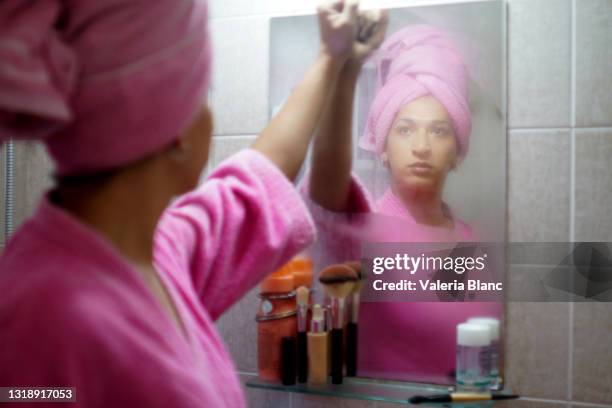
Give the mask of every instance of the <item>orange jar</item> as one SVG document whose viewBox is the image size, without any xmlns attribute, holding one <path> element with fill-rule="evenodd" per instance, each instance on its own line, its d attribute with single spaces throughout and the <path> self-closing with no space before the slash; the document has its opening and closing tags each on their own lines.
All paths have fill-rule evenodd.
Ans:
<svg viewBox="0 0 612 408">
<path fill-rule="evenodd" d="M 286 264 L 285 266 L 265 279 L 260 286 L 261 293 L 259 294 L 260 302 L 256 318 L 258 326 L 258 374 L 260 379 L 277 382 L 281 382 L 281 350 L 283 337 L 295 337 L 297 332 L 296 303 L 293 275 Z"/>
<path fill-rule="evenodd" d="M 308 257 L 302 255 L 294 258 L 288 263 L 289 268 L 293 274 L 294 280 L 294 287 L 297 288 L 301 286 L 305 286 L 308 288 L 310 288 L 312 284 L 313 268 L 312 260 Z"/>
</svg>

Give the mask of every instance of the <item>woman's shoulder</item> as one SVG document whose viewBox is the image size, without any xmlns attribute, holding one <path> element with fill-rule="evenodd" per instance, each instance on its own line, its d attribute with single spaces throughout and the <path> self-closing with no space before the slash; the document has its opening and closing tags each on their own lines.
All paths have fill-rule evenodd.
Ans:
<svg viewBox="0 0 612 408">
<path fill-rule="evenodd" d="M 471 241 L 475 239 L 475 235 L 472 227 L 466 222 L 458 218 L 454 218 L 455 231 L 459 236 L 463 240 L 467 241 Z"/>
</svg>

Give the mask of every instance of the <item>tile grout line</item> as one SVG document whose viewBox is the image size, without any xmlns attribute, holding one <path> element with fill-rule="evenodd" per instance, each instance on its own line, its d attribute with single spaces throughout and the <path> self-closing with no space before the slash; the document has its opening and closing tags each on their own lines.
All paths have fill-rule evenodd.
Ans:
<svg viewBox="0 0 612 408">
<path fill-rule="evenodd" d="M 591 132 L 595 133 L 596 132 L 612 132 L 612 127 L 573 127 L 575 128 L 571 128 L 575 131 L 579 131 L 583 133 L 587 133 Z"/>
<path fill-rule="evenodd" d="M 508 129 L 510 133 L 542 133 L 559 132 L 568 131 L 571 129 L 568 127 L 551 127 L 549 128 L 510 128 Z"/>
<path fill-rule="evenodd" d="M 552 399 L 537 398 L 527 397 L 521 397 L 520 400 L 536 402 L 560 404 L 571 404 L 576 403 L 586 407 L 601 408 L 612 408 L 612 406 L 604 404 L 593 403 L 577 401 L 571 401 Z"/>
<path fill-rule="evenodd" d="M 574 242 L 576 237 L 575 228 L 575 216 L 576 210 L 575 205 L 576 183 L 576 129 L 576 51 L 576 0 L 571 0 L 570 16 L 571 20 L 570 41 L 571 46 L 570 50 L 571 54 L 570 97 L 570 124 L 571 128 L 570 133 L 570 214 L 569 243 Z M 568 331 L 568 367 L 567 390 L 567 400 L 572 402 L 573 396 L 574 356 L 574 302 L 569 302 Z"/>
<path fill-rule="evenodd" d="M 569 126 L 567 127 L 513 127 L 509 128 L 509 131 L 514 132 L 525 132 L 534 133 L 541 132 L 564 131 L 569 131 L 573 129 L 579 130 L 585 132 L 608 132 L 612 131 L 612 127 L 606 126 L 600 126 L 586 127 L 588 126 L 581 127 Z M 569 102 L 572 103 L 572 101 Z"/>
</svg>

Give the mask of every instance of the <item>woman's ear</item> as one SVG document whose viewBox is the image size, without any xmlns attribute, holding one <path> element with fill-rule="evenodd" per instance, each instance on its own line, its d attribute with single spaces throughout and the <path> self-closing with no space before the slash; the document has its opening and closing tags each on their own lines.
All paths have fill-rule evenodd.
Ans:
<svg viewBox="0 0 612 408">
<path fill-rule="evenodd" d="M 385 168 L 389 168 L 388 157 L 388 156 L 386 152 L 383 152 L 381 155 L 381 159 L 382 163 Z"/>
<path fill-rule="evenodd" d="M 456 170 L 458 166 L 462 163 L 463 159 L 463 157 L 456 156 L 454 160 L 451 165 L 450 170 Z"/>
<path fill-rule="evenodd" d="M 178 163 L 183 162 L 188 159 L 189 151 L 189 143 L 188 139 L 185 135 L 181 135 L 174 140 L 168 151 L 169 158 Z"/>
</svg>

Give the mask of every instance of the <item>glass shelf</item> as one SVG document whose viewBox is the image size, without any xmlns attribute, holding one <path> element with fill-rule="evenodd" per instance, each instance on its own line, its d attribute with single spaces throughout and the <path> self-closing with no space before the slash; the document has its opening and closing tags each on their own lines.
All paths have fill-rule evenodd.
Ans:
<svg viewBox="0 0 612 408">
<path fill-rule="evenodd" d="M 447 386 L 434 385 L 360 378 L 344 378 L 343 385 L 334 385 L 330 383 L 322 385 L 297 384 L 290 386 L 285 386 L 279 383 L 260 380 L 255 374 L 241 373 L 241 380 L 249 387 L 288 392 L 348 398 L 396 403 L 408 406 L 416 406 L 408 402 L 409 398 L 419 395 L 447 394 L 451 389 Z M 494 401 L 486 401 L 474 403 L 419 404 L 419 406 L 425 406 L 474 408 L 493 407 Z"/>
</svg>

